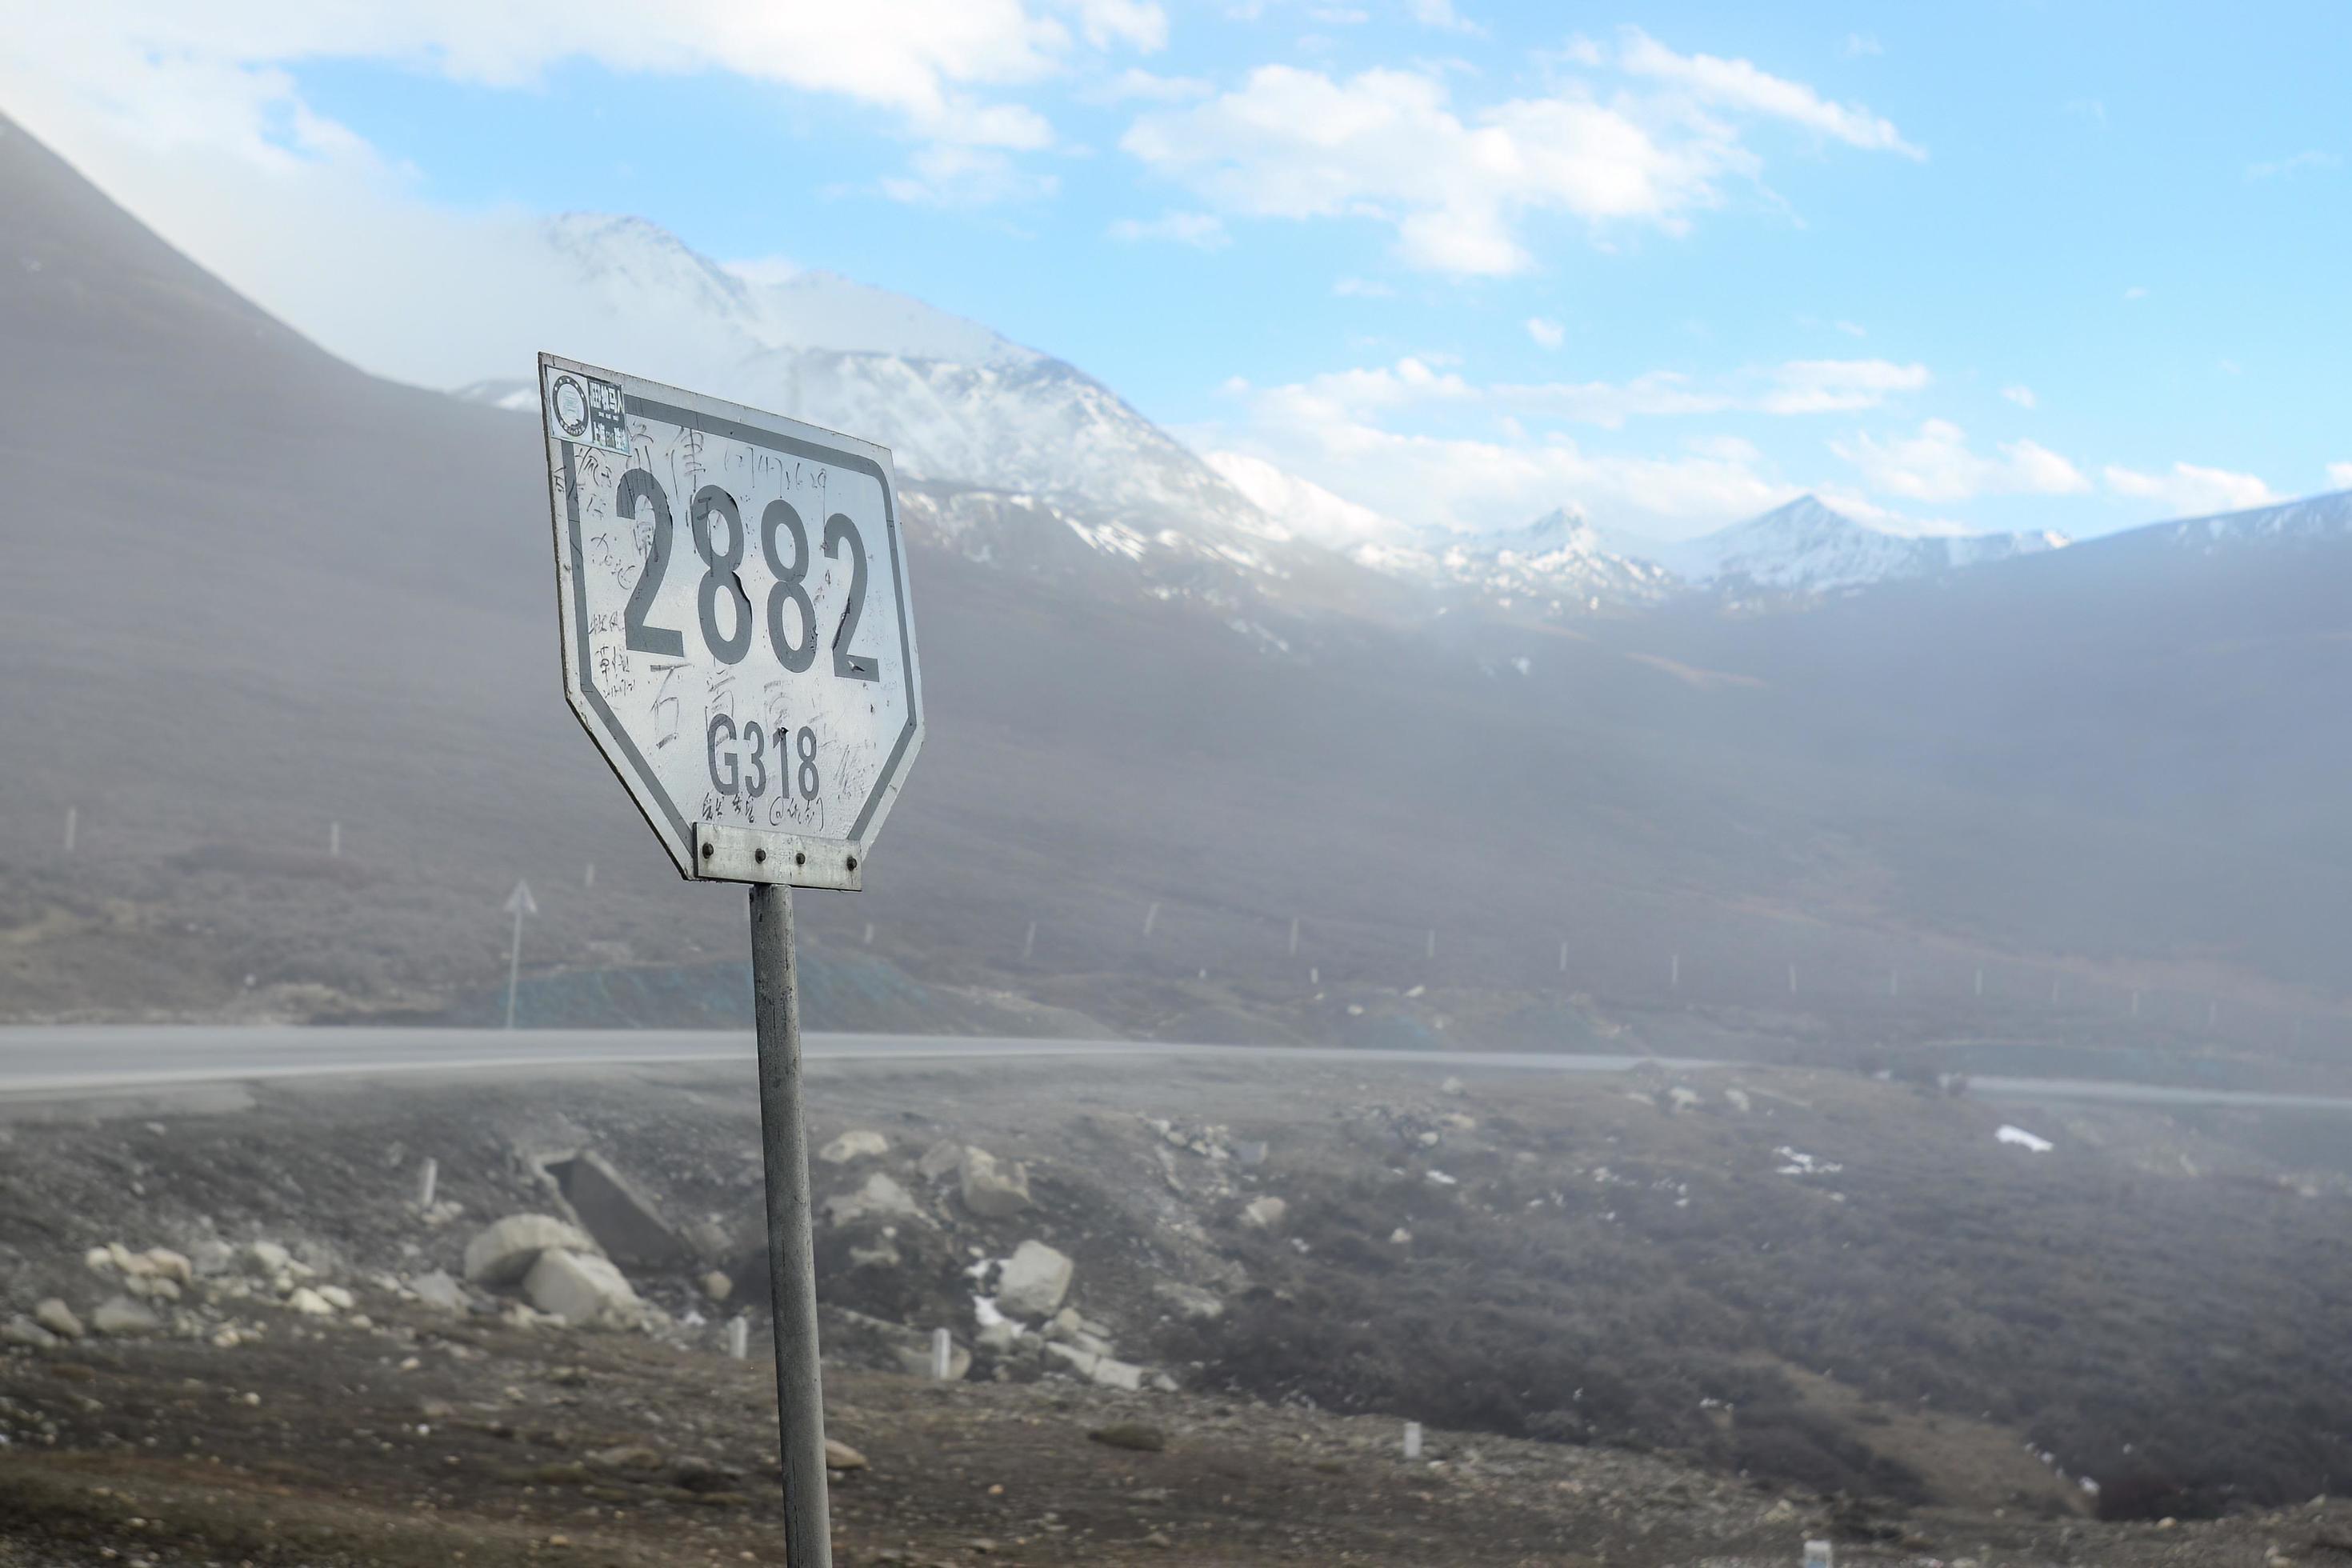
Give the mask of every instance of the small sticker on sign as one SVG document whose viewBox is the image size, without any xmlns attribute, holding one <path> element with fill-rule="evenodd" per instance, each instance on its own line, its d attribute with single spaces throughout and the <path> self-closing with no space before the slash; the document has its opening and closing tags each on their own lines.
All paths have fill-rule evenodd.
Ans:
<svg viewBox="0 0 2352 1568">
<path fill-rule="evenodd" d="M 547 392 L 550 408 L 555 427 L 566 440 L 580 442 L 625 455 L 629 449 L 621 389 L 613 383 L 571 371 L 550 370 Z"/>
</svg>

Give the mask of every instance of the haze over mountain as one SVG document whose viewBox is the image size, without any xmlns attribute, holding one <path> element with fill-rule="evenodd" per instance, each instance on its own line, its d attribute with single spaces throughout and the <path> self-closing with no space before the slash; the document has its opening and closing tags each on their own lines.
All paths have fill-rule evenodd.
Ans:
<svg viewBox="0 0 2352 1568">
<path fill-rule="evenodd" d="M 933 735 L 858 900 L 809 900 L 815 952 L 861 950 L 866 921 L 897 978 L 971 986 L 1168 1035 L 1231 1032 L 1241 1016 L 1350 1037 L 1335 986 L 1559 987 L 1562 942 L 1588 990 L 1654 989 L 1666 955 L 1761 997 L 1792 963 L 1826 994 L 1863 995 L 1892 968 L 1956 975 L 1980 963 L 2335 1003 L 2352 873 L 2338 820 L 2352 743 L 2328 719 L 2352 670 L 2352 503 L 2339 497 L 2005 558 L 1827 597 L 1801 614 L 1738 616 L 1605 550 L 1573 510 L 1486 538 L 1440 542 L 1277 516 L 1076 368 L 830 279 L 758 282 L 701 268 L 634 225 L 554 231 L 611 266 L 614 289 L 691 290 L 718 317 L 777 334 L 731 367 L 646 366 L 899 444 Z M 31 938 L 9 958 L 35 1007 L 74 1011 L 97 965 L 159 1009 L 218 1009 L 254 981 L 330 1011 L 446 996 L 503 971 L 499 902 L 519 873 L 541 891 L 538 955 L 620 972 L 740 954 L 740 900 L 674 879 L 558 698 L 537 415 L 384 383 L 336 362 L 186 262 L 13 126 L 0 127 L 0 193 L 12 214 L 0 281 L 11 569 L 0 636 L 0 795 L 11 805 L 0 889 Z M 1604 598 L 1639 612 L 1552 622 L 1522 602 Z M 1838 536 L 1810 509 L 1762 531 L 1767 543 Z M 816 317 L 888 347 L 815 345 L 788 336 Z M 75 860 L 55 847 L 68 805 L 83 826 Z M 1293 963 L 1278 935 L 1303 914 L 1310 951 Z M 1149 902 L 1166 906 L 1151 947 L 1136 935 Z M 329 821 L 342 824 L 343 860 L 320 852 Z"/>
</svg>

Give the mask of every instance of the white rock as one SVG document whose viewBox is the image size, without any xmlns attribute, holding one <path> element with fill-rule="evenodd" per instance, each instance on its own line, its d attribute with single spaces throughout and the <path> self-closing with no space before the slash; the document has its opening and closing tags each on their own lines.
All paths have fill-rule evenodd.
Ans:
<svg viewBox="0 0 2352 1568">
<path fill-rule="evenodd" d="M 193 1284 L 194 1276 L 192 1263 L 186 1256 L 168 1248 L 157 1247 L 149 1248 L 142 1256 L 154 1273 L 183 1286 Z"/>
<path fill-rule="evenodd" d="M 135 1278 L 152 1277 L 158 1271 L 152 1260 L 144 1255 L 132 1253 L 121 1243 L 110 1243 L 107 1249 L 115 1268 L 127 1277 Z"/>
<path fill-rule="evenodd" d="M 1032 1201 L 1025 1165 L 1015 1163 L 1005 1169 L 983 1149 L 969 1148 L 964 1152 L 961 1168 L 961 1194 L 966 1208 L 979 1217 L 992 1219 L 1011 1218 L 1031 1206 Z"/>
<path fill-rule="evenodd" d="M 90 1321 L 92 1329 L 100 1334 L 113 1337 L 127 1337 L 153 1332 L 162 1327 L 162 1321 L 155 1312 L 143 1304 L 126 1296 L 114 1296 L 103 1302 L 93 1311 Z"/>
<path fill-rule="evenodd" d="M 1462 1079 L 1457 1077 L 1448 1076 L 1441 1085 L 1442 1091 L 1450 1095 L 1463 1095 L 1465 1091 L 1465 1087 Z"/>
<path fill-rule="evenodd" d="M 34 1313 L 35 1320 L 44 1328 L 61 1338 L 79 1341 L 86 1335 L 85 1327 L 64 1300 L 57 1298 L 47 1298 L 38 1303 Z"/>
<path fill-rule="evenodd" d="M 58 1337 L 29 1317 L 18 1313 L 0 1323 L 0 1342 L 32 1349 L 48 1349 L 56 1347 L 59 1342 Z"/>
<path fill-rule="evenodd" d="M 889 1149 L 888 1141 L 882 1133 L 869 1130 L 852 1130 L 844 1132 L 825 1145 L 818 1153 L 817 1159 L 827 1163 L 843 1164 L 862 1158 L 887 1155 Z"/>
<path fill-rule="evenodd" d="M 918 1163 L 918 1171 L 925 1180 L 936 1182 L 958 1171 L 964 1156 L 964 1146 L 952 1140 L 940 1140 L 926 1151 Z"/>
<path fill-rule="evenodd" d="M 1742 1114 L 1751 1113 L 1753 1101 L 1745 1090 L 1736 1088 L 1727 1088 L 1723 1092 L 1725 1100 L 1736 1110 Z"/>
<path fill-rule="evenodd" d="M 1046 1343 L 1043 1349 L 1049 1363 L 1059 1363 L 1062 1368 L 1075 1372 L 1080 1375 L 1091 1378 L 1099 1357 L 1072 1345 L 1056 1342 Z"/>
<path fill-rule="evenodd" d="M 286 1305 L 294 1311 L 309 1316 L 330 1317 L 333 1315 L 336 1309 L 323 1295 L 309 1287 L 303 1286 L 295 1289 L 286 1299 Z"/>
<path fill-rule="evenodd" d="M 1696 1110 L 1701 1102 L 1701 1096 L 1695 1090 L 1684 1086 L 1674 1086 L 1669 1090 L 1669 1109 L 1678 1112 Z"/>
<path fill-rule="evenodd" d="M 316 1293 L 331 1306 L 340 1311 L 351 1311 L 356 1305 L 356 1299 L 349 1289 L 338 1285 L 330 1284 L 317 1288 Z"/>
<path fill-rule="evenodd" d="M 1287 1206 L 1284 1199 L 1271 1195 L 1261 1195 L 1244 1206 L 1240 1215 L 1241 1224 L 1251 1228 L 1271 1231 L 1279 1228 L 1286 1220 Z"/>
<path fill-rule="evenodd" d="M 544 1215 L 520 1214 L 503 1217 L 477 1235 L 467 1246 L 464 1257 L 464 1278 L 470 1282 L 487 1285 L 507 1285 L 526 1278 L 541 1254 L 552 1247 L 579 1255 L 597 1255 L 602 1249 L 577 1226 Z"/>
<path fill-rule="evenodd" d="M 975 1342 L 979 1348 L 1000 1356 L 1010 1354 L 1020 1340 L 1022 1331 L 1019 1323 L 1008 1319 L 1000 1318 L 994 1321 L 982 1326 L 975 1334 Z"/>
<path fill-rule="evenodd" d="M 868 1219 L 919 1219 L 927 1217 L 917 1201 L 902 1186 L 887 1173 L 876 1171 L 868 1175 L 863 1186 L 855 1193 L 834 1195 L 824 1203 L 824 1216 L 834 1225 L 845 1225 Z"/>
<path fill-rule="evenodd" d="M 1099 1385 L 1137 1392 L 1141 1388 L 1145 1373 L 1142 1367 L 1115 1359 L 1107 1354 L 1097 1354 L 1087 1374 Z"/>
<path fill-rule="evenodd" d="M 1410 1245 L 1412 1240 L 1412 1231 L 1400 1226 L 1393 1230 L 1389 1239 L 1392 1245 L 1403 1246 Z"/>
<path fill-rule="evenodd" d="M 524 1290 L 533 1307 L 575 1327 L 594 1325 L 628 1326 L 641 1318 L 643 1309 L 635 1291 L 619 1269 L 601 1256 L 552 1247 L 541 1253 L 525 1280 Z"/>
<path fill-rule="evenodd" d="M 114 1264 L 110 1249 L 104 1247 L 94 1247 L 86 1251 L 83 1261 L 86 1267 L 94 1272 L 107 1273 L 114 1271 Z"/>
<path fill-rule="evenodd" d="M 1067 1256 L 1041 1241 L 1023 1240 L 1002 1268 L 995 1298 L 1001 1310 L 1016 1317 L 1041 1318 L 1051 1316 L 1062 1303 L 1073 1279 L 1075 1265 Z"/>
<path fill-rule="evenodd" d="M 731 1278 L 722 1270 L 713 1269 L 704 1274 L 698 1282 L 705 1297 L 715 1303 L 723 1303 L 731 1296 L 733 1286 Z"/>
<path fill-rule="evenodd" d="M 407 1288 L 422 1302 L 452 1313 L 463 1313 L 467 1308 L 467 1300 L 457 1281 L 443 1269 L 413 1276 L 407 1281 Z"/>
<path fill-rule="evenodd" d="M 246 1257 L 252 1272 L 262 1278 L 272 1278 L 288 1271 L 293 1260 L 289 1252 L 280 1245 L 264 1240 L 257 1240 L 247 1244 Z"/>
</svg>

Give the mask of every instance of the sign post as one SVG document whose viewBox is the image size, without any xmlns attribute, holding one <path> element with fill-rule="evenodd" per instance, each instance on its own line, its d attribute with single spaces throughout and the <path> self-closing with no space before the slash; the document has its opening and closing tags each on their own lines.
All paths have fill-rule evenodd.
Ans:
<svg viewBox="0 0 2352 1568">
<path fill-rule="evenodd" d="M 792 888 L 860 890 L 867 852 L 919 748 L 923 729 L 911 612 L 890 455 L 882 447 L 733 404 L 542 353 L 539 362 L 567 700 L 684 878 L 748 884 L 788 1564 L 793 1568 L 831 1568 Z"/>
</svg>

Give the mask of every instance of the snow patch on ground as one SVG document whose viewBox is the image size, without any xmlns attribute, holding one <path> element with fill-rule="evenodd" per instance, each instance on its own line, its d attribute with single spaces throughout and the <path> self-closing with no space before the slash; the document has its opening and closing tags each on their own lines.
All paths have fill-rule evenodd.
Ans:
<svg viewBox="0 0 2352 1568">
<path fill-rule="evenodd" d="M 2049 1152 L 2055 1147 L 2053 1142 L 2012 1124 L 2003 1124 L 1997 1131 L 1996 1137 L 2000 1143 L 2019 1145 L 2035 1152 Z"/>
</svg>

